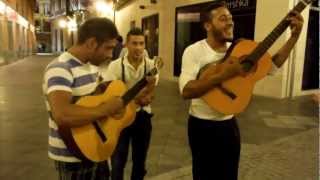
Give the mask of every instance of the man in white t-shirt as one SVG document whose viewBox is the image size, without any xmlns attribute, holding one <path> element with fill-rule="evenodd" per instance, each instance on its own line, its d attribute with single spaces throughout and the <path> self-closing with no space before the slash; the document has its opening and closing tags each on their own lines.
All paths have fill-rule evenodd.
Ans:
<svg viewBox="0 0 320 180">
<path fill-rule="evenodd" d="M 129 147 L 131 144 L 132 154 L 132 160 L 133 162 L 132 167 L 131 180 L 143 180 L 146 173 L 145 163 L 150 142 L 152 126 L 151 121 L 152 113 L 150 104 L 153 98 L 153 93 L 156 82 L 158 79 L 158 75 L 155 77 L 148 77 L 148 84 L 135 98 L 135 103 L 138 105 L 136 117 L 133 123 L 122 131 L 116 148 L 114 153 L 112 156 L 112 165 L 111 180 L 123 180 L 124 170 L 127 160 Z M 148 73 L 155 65 L 154 61 L 145 56 L 144 52 L 145 46 L 145 38 L 141 29 L 135 28 L 128 32 L 126 46 L 127 44 L 128 53 L 124 56 L 111 62 L 107 68 L 108 70 L 102 69 L 102 75 L 106 81 L 121 80 L 126 84 L 128 88 L 132 87 Z"/>
<path fill-rule="evenodd" d="M 232 16 L 224 1 L 218 1 L 211 6 L 201 15 L 207 34 L 207 38 L 197 42 L 187 47 L 184 52 L 182 59 L 182 68 L 179 83 L 180 91 L 184 99 L 191 99 L 191 103 L 189 111 L 188 130 L 189 143 L 192 155 L 192 168 L 194 180 L 236 180 L 238 175 L 238 169 L 240 153 L 240 136 L 238 127 L 234 116 L 220 113 L 210 108 L 200 97 L 209 90 L 223 81 L 241 72 L 242 68 L 238 62 L 228 65 L 217 74 L 206 79 L 198 79 L 199 70 L 207 64 L 214 62 L 218 63 L 225 55 L 233 38 L 233 23 Z M 282 65 L 288 57 L 289 53 L 298 39 L 302 28 L 303 20 L 300 14 L 293 12 L 293 16 L 287 19 L 291 22 L 291 37 L 286 43 L 272 58 L 273 63 L 278 67 Z"/>
</svg>

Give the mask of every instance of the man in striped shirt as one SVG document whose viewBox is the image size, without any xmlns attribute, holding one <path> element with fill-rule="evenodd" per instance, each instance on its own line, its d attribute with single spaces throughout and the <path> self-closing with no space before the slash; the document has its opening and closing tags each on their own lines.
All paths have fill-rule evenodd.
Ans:
<svg viewBox="0 0 320 180">
<path fill-rule="evenodd" d="M 88 124 L 99 118 L 119 114 L 123 109 L 123 103 L 120 97 L 111 97 L 108 101 L 96 107 L 84 107 L 74 104 L 75 100 L 79 98 L 93 93 L 101 81 L 98 71 L 98 65 L 106 61 L 111 60 L 112 55 L 112 51 L 115 46 L 118 32 L 114 24 L 109 20 L 105 18 L 92 18 L 83 23 L 78 30 L 78 42 L 66 52 L 62 54 L 50 63 L 46 68 L 44 76 L 43 89 L 46 99 L 46 104 L 49 115 L 49 149 L 48 153 L 50 158 L 54 160 L 57 171 L 58 171 L 60 180 L 75 179 L 82 179 L 86 180 L 93 179 L 108 179 L 109 175 L 109 170 L 106 162 L 95 163 L 93 162 L 82 161 L 76 157 L 68 150 L 58 131 L 58 126 L 73 127 Z"/>
</svg>

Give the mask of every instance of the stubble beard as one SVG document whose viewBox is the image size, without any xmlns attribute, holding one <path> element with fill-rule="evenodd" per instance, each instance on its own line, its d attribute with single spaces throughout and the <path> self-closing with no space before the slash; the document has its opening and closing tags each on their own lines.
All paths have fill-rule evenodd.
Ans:
<svg viewBox="0 0 320 180">
<path fill-rule="evenodd" d="M 220 31 L 214 28 L 213 27 L 212 33 L 211 33 L 213 37 L 219 41 L 219 42 L 223 43 L 228 42 L 232 42 L 233 40 L 233 34 L 232 37 L 228 38 L 230 37 L 225 37 L 223 33 L 223 31 Z"/>
</svg>

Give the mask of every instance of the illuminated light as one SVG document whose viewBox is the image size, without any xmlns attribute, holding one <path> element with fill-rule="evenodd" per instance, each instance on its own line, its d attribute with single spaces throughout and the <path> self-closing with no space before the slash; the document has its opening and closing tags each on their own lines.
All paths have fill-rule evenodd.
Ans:
<svg viewBox="0 0 320 180">
<path fill-rule="evenodd" d="M 70 31 L 76 31 L 77 29 L 77 24 L 75 20 L 74 19 L 70 19 L 72 20 L 69 20 L 67 24 L 69 32 Z"/>
<path fill-rule="evenodd" d="M 30 24 L 29 27 L 30 31 L 33 32 L 35 31 L 35 26 Z"/>
<path fill-rule="evenodd" d="M 24 27 L 27 28 L 28 28 L 29 23 L 28 22 L 25 18 L 19 15 L 18 16 L 17 20 L 18 24 L 19 24 Z"/>
<path fill-rule="evenodd" d="M 67 23 L 66 20 L 62 19 L 59 21 L 59 26 L 60 28 L 64 28 L 67 27 Z"/>
<path fill-rule="evenodd" d="M 0 14 L 3 14 L 4 15 L 6 11 L 6 6 L 1 0 L 0 3 Z"/>
<path fill-rule="evenodd" d="M 97 1 L 95 4 L 96 11 L 98 12 L 100 16 L 105 17 L 112 17 L 114 12 L 113 5 L 113 3 L 112 2 L 108 3 L 107 3 L 103 1 Z"/>
</svg>

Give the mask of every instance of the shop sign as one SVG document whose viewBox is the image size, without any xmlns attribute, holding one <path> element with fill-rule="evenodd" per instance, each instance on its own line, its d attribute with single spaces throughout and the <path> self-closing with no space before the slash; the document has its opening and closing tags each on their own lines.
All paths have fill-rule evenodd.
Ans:
<svg viewBox="0 0 320 180">
<path fill-rule="evenodd" d="M 16 11 L 15 11 L 11 8 L 8 6 L 6 8 L 6 15 L 9 21 L 11 21 L 16 22 L 17 20 L 17 15 Z"/>
<path fill-rule="evenodd" d="M 247 9 L 255 8 L 256 4 L 256 0 L 227 0 L 227 5 L 230 10 L 234 10 Z"/>
</svg>

